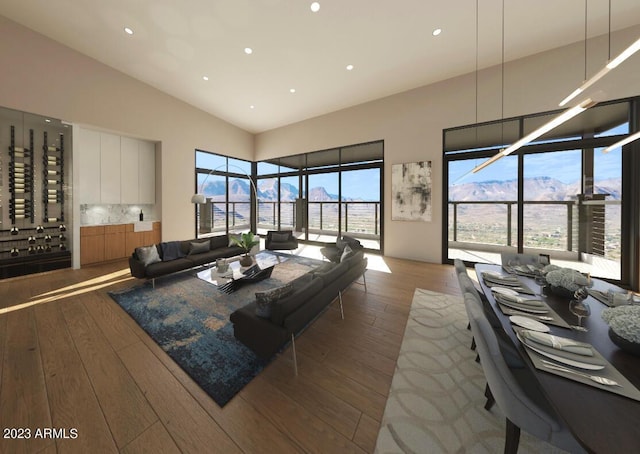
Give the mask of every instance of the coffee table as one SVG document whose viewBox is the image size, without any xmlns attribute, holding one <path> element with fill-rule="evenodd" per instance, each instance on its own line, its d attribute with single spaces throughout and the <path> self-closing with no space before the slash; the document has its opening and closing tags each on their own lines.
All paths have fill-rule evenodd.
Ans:
<svg viewBox="0 0 640 454">
<path fill-rule="evenodd" d="M 241 267 L 239 261 L 234 259 L 229 263 L 229 269 L 224 273 L 218 273 L 215 266 L 202 270 L 197 273 L 198 278 L 214 285 L 219 286 L 227 284 L 233 280 L 238 280 L 245 277 L 244 272 L 251 267 Z M 254 258 L 254 265 L 258 265 L 263 270 L 269 267 L 285 262 L 288 258 L 267 251 L 263 251 L 256 254 Z"/>
</svg>

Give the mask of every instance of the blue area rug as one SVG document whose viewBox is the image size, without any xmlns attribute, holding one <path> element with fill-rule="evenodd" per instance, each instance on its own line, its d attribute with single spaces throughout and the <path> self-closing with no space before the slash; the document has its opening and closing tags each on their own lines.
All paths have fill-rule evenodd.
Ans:
<svg viewBox="0 0 640 454">
<path fill-rule="evenodd" d="M 254 300 L 256 292 L 280 286 L 311 270 L 320 265 L 321 261 L 300 257 L 282 256 L 274 252 L 274 259 L 279 256 L 289 258 L 284 262 L 276 265 L 270 278 L 240 288 L 237 292 L 230 294 L 221 293 L 216 286 L 195 277 L 196 269 L 156 280 L 156 289 L 147 283 L 109 294 L 153 339 L 156 343 L 222 407 L 259 373 L 271 360 L 260 360 L 251 350 L 235 339 L 229 317 L 232 312 Z"/>
</svg>

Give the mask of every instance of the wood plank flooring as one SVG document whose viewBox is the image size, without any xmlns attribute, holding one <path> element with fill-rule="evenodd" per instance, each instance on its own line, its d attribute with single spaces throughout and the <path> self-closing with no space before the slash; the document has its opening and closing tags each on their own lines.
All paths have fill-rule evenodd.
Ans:
<svg viewBox="0 0 640 454">
<path fill-rule="evenodd" d="M 387 258 L 383 259 L 391 272 L 367 270 L 367 293 L 362 285 L 355 284 L 344 294 L 344 321 L 335 303 L 297 339 L 299 376 L 294 376 L 290 348 L 284 352 L 222 409 L 193 382 L 106 293 L 111 290 L 134 286 L 125 261 L 0 281 L 0 429 L 31 429 L 31 439 L 0 439 L 0 453 L 246 453 L 268 452 L 291 453 L 360 453 L 373 452 L 415 287 L 459 295 L 453 267 Z M 66 429 L 66 438 L 36 438 L 36 429 Z M 77 437 L 71 437 L 70 429 L 77 429 Z"/>
</svg>

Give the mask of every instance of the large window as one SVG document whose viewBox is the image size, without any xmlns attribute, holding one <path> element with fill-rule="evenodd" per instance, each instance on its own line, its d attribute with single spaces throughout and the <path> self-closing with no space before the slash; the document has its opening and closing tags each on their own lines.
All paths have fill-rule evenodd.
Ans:
<svg viewBox="0 0 640 454">
<path fill-rule="evenodd" d="M 316 242 L 333 242 L 338 234 L 348 234 L 357 238 L 370 250 L 382 250 L 382 221 L 383 141 L 348 146 L 284 157 L 257 163 L 259 208 L 258 232 L 262 233 L 270 229 L 292 229 L 301 240 Z"/>
<path fill-rule="evenodd" d="M 222 233 L 247 231 L 253 227 L 252 213 L 253 183 L 251 177 L 252 162 L 227 157 L 203 151 L 196 150 L 196 193 L 204 196 L 205 202 L 196 204 L 196 237 Z"/>
<path fill-rule="evenodd" d="M 625 283 L 635 274 L 630 256 L 636 253 L 623 244 L 633 244 L 632 235 L 625 232 L 624 219 L 623 174 L 624 152 L 618 149 L 606 154 L 601 150 L 628 134 L 631 129 L 629 119 L 633 103 L 624 101 L 606 103 L 593 108 L 529 145 L 475 173 L 473 169 L 504 146 L 558 114 L 554 113 L 505 120 L 503 128 L 501 121 L 451 129 L 444 132 L 444 179 L 447 183 L 445 201 L 447 209 L 443 223 L 446 233 L 443 249 L 443 260 L 448 261 L 458 258 L 471 262 L 500 262 L 500 252 L 547 253 L 556 263 L 589 272 L 593 275 Z M 628 148 L 628 165 L 635 165 Z"/>
<path fill-rule="evenodd" d="M 382 187 L 384 163 L 383 141 L 373 142 L 284 157 L 253 163 L 203 151 L 196 150 L 196 193 L 203 195 L 204 203 L 196 204 L 196 236 L 204 236 L 225 232 L 237 232 L 251 230 L 263 235 L 269 230 L 292 230 L 300 240 L 314 242 L 334 242 L 337 235 L 347 234 L 358 238 L 367 249 L 382 251 L 383 225 Z"/>
</svg>

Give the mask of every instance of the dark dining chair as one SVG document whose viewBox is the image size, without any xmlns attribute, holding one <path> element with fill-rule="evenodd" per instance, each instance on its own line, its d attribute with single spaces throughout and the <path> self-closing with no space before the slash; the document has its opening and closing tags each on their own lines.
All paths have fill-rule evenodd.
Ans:
<svg viewBox="0 0 640 454">
<path fill-rule="evenodd" d="M 499 347 L 498 339 L 484 312 L 472 295 L 467 293 L 464 300 L 467 311 L 470 316 L 471 330 L 476 340 L 476 350 L 480 357 L 480 362 L 488 384 L 485 393 L 487 400 L 486 409 L 490 410 L 494 402 L 498 404 L 506 419 L 505 445 L 504 450 L 505 454 L 517 454 L 521 429 L 557 447 L 573 453 L 581 453 L 585 452 L 566 427 L 555 414 L 546 398 L 542 394 L 529 369 L 515 369 L 509 368 Z"/>
</svg>

